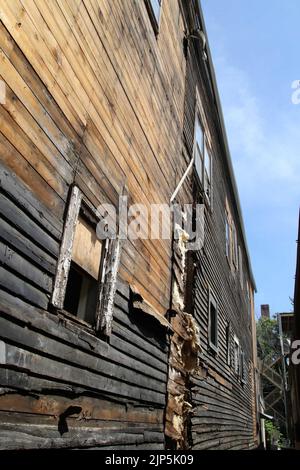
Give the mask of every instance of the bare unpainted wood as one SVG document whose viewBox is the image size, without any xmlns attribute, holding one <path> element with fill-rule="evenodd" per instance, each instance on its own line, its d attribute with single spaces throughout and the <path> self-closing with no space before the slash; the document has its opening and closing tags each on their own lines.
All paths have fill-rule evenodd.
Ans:
<svg viewBox="0 0 300 470">
<path fill-rule="evenodd" d="M 72 259 L 95 279 L 98 280 L 99 274 L 99 270 L 101 262 L 102 242 L 97 238 L 95 229 L 89 224 L 83 218 L 79 216 L 76 226 L 75 231 L 72 253 Z"/>
<path fill-rule="evenodd" d="M 171 323 L 162 315 L 158 312 L 156 310 L 151 303 L 144 299 L 143 298 L 135 285 L 131 285 L 130 288 L 133 297 L 132 302 L 133 307 L 138 310 L 140 310 L 144 313 L 151 316 L 152 317 L 157 320 L 160 324 L 162 326 L 167 329 L 172 331 L 173 329 Z"/>
<path fill-rule="evenodd" d="M 114 239 L 106 240 L 105 251 L 103 263 L 103 270 L 100 288 L 99 299 L 97 309 L 97 316 L 96 329 L 101 331 L 105 335 L 109 337 L 111 335 L 115 294 L 117 287 L 117 279 L 123 241 L 118 236 Z"/>
<path fill-rule="evenodd" d="M 65 223 L 64 228 L 63 236 L 61 244 L 53 293 L 51 303 L 57 308 L 61 309 L 63 308 L 66 289 L 70 267 L 76 223 L 78 219 L 82 198 L 82 194 L 77 186 L 73 186 L 71 192 L 69 206 Z"/>
</svg>

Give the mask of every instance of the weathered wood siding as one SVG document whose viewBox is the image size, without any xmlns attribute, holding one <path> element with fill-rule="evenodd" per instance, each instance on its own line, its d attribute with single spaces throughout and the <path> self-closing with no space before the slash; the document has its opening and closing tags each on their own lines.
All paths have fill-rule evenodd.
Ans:
<svg viewBox="0 0 300 470">
<path fill-rule="evenodd" d="M 250 448 L 253 444 L 254 420 L 251 322 L 247 316 L 246 290 L 241 290 L 237 273 L 231 273 L 225 254 L 225 197 L 229 201 L 245 260 L 244 273 L 248 272 L 234 196 L 222 144 L 222 138 L 207 66 L 202 60 L 198 41 L 191 41 L 187 56 L 185 35 L 190 20 L 189 13 L 198 2 L 163 0 L 159 35 L 155 35 L 143 0 L 4 0 L 0 7 L 0 78 L 6 85 L 6 100 L 0 107 L 0 447 L 5 448 L 60 447 L 147 448 L 164 449 L 164 419 L 167 396 L 169 339 L 162 319 L 172 303 L 171 283 L 173 263 L 172 240 L 128 240 L 123 245 L 110 342 L 101 340 L 88 325 L 52 309 L 50 304 L 71 185 L 75 183 L 93 207 L 109 202 L 116 206 L 123 187 L 128 187 L 129 203 L 168 203 L 192 156 L 197 85 L 213 141 L 213 210 L 205 212 L 205 247 L 195 258 L 195 278 L 187 277 L 193 284 L 194 300 L 187 309 L 199 325 L 201 348 L 199 373 L 190 376 L 186 373 L 182 396 L 189 395 L 195 410 L 186 433 L 193 448 Z M 225 361 L 225 323 L 229 321 L 245 352 L 248 376 L 243 386 Z M 208 287 L 213 289 L 218 301 L 220 345 L 218 356 L 213 356 L 208 347 Z M 178 195 L 178 203 L 192 203 L 194 188 L 192 172 Z M 133 306 L 132 291 L 140 293 L 139 303 L 154 307 L 156 319 Z M 189 315 L 183 314 L 188 324 L 194 326 Z M 185 333 L 178 328 L 177 334 L 186 340 Z M 196 358 L 198 345 L 196 339 L 194 350 Z"/>
<path fill-rule="evenodd" d="M 1 354 L 0 377 L 1 447 L 27 447 L 136 446 L 164 448 L 163 420 L 167 377 L 167 333 L 158 321 L 148 319 L 139 311 L 132 308 L 128 284 L 134 285 L 145 299 L 164 315 L 169 306 L 171 275 L 171 240 L 141 240 L 126 243 L 123 248 L 110 345 L 96 337 L 90 329 L 72 319 L 50 312 L 49 308 L 71 183 L 76 183 L 95 208 L 101 203 L 118 204 L 118 197 L 124 184 L 128 186 L 129 203 L 167 203 L 186 164 L 181 157 L 185 64 L 182 42 L 184 31 L 179 1 L 164 2 L 161 16 L 159 37 L 155 36 L 144 2 L 139 0 L 61 0 L 49 2 L 42 0 L 2 1 L 0 9 L 0 79 L 6 84 L 6 102 L 0 106 L 1 222 L 0 245 L 1 324 L 0 333 Z"/>
<path fill-rule="evenodd" d="M 187 58 L 185 113 L 183 130 L 184 148 L 187 161 L 192 157 L 193 146 L 197 88 L 207 122 L 204 130 L 210 133 L 212 140 L 212 206 L 205 206 L 205 228 L 204 247 L 194 255 L 195 271 L 192 308 L 194 316 L 199 326 L 201 350 L 199 357 L 200 366 L 197 373 L 190 378 L 193 410 L 190 420 L 191 441 L 190 445 L 195 449 L 246 449 L 255 447 L 256 431 L 256 420 L 252 321 L 253 312 L 248 313 L 247 296 L 245 281 L 250 279 L 245 250 L 231 181 L 222 143 L 222 137 L 215 99 L 213 94 L 208 62 L 203 61 L 196 41 L 190 41 Z M 238 235 L 238 243 L 241 247 L 244 262 L 243 266 L 244 286 L 240 284 L 240 271 L 233 272 L 226 257 L 225 216 L 226 197 L 229 203 Z M 240 379 L 234 372 L 232 365 L 227 365 L 226 327 L 229 323 L 231 328 L 231 358 L 233 353 L 233 335 L 237 336 L 245 355 L 246 373 L 246 383 L 242 384 Z M 213 291 L 218 307 L 218 353 L 213 352 L 209 346 L 208 333 L 209 289 Z M 193 182 L 191 177 L 188 182 L 191 191 Z M 190 311 L 190 302 L 185 307 Z M 204 202 L 201 196 L 198 202 Z"/>
<path fill-rule="evenodd" d="M 58 219 L 62 220 L 69 184 L 75 181 L 95 206 L 107 201 L 117 205 L 119 192 L 126 179 L 131 203 L 167 203 L 184 168 L 184 163 L 181 159 L 181 134 L 183 115 L 185 61 L 182 44 L 184 32 L 183 22 L 179 1 L 166 2 L 162 9 L 160 35 L 156 38 L 143 1 L 80 0 L 47 2 L 43 0 L 15 1 L 1 3 L 0 18 L 1 64 L 0 77 L 6 84 L 7 95 L 6 104 L 1 106 L 1 159 L 23 179 Z M 163 315 L 169 305 L 171 241 L 139 240 L 134 243 L 127 243 L 122 253 L 121 278 L 138 286 L 143 294 Z"/>
<path fill-rule="evenodd" d="M 95 447 L 116 448 L 164 448 L 163 420 L 167 377 L 167 353 L 166 332 L 156 320 L 147 319 L 132 307 L 128 283 L 119 282 L 115 301 L 113 333 L 108 344 L 95 336 L 91 328 L 61 314 L 50 313 L 47 309 L 52 290 L 62 228 L 62 224 L 18 177 L 0 164 L 0 274 L 0 422 L 0 449 L 25 448 L 90 448 Z"/>
</svg>

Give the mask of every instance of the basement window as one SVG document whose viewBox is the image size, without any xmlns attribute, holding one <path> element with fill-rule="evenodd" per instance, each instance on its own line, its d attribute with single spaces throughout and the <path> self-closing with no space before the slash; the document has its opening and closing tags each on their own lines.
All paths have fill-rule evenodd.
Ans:
<svg viewBox="0 0 300 470">
<path fill-rule="evenodd" d="M 149 15 L 152 26 L 156 35 L 158 34 L 159 30 L 160 16 L 161 14 L 162 0 L 145 0 L 146 7 Z"/>
<path fill-rule="evenodd" d="M 209 296 L 209 307 L 208 328 L 208 332 L 209 344 L 210 348 L 214 350 L 216 353 L 218 350 L 218 316 L 217 303 L 214 297 L 210 291 Z"/>
</svg>

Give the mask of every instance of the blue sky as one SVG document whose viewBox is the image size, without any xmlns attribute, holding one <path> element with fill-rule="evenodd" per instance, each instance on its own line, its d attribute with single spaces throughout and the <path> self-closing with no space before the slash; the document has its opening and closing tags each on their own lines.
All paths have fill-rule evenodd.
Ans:
<svg viewBox="0 0 300 470">
<path fill-rule="evenodd" d="M 300 0 L 202 0 L 202 6 L 222 104 L 228 139 L 240 196 L 253 270 L 258 290 L 256 297 L 256 313 L 260 312 L 260 304 L 270 303 L 271 313 L 292 310 L 289 297 L 293 297 L 296 256 L 296 245 L 300 196 L 300 105 L 292 104 L 292 82 L 300 79 Z"/>
</svg>

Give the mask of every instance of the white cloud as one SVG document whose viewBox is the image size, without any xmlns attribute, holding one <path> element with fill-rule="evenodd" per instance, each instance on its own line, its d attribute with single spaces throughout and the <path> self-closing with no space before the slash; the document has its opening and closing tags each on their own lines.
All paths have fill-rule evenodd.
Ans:
<svg viewBox="0 0 300 470">
<path fill-rule="evenodd" d="M 299 183 L 300 167 L 300 160 L 299 156 L 300 142 L 299 122 L 294 122 L 290 116 L 276 116 L 276 125 L 269 118 L 266 100 L 258 100 L 246 74 L 241 70 L 230 65 L 223 58 L 215 61 L 215 62 L 228 139 L 240 193 L 245 204 L 255 205 L 264 201 L 264 205 L 285 207 L 299 199 L 300 187 Z M 299 107 L 299 120 L 300 118 L 300 105 Z"/>
</svg>

